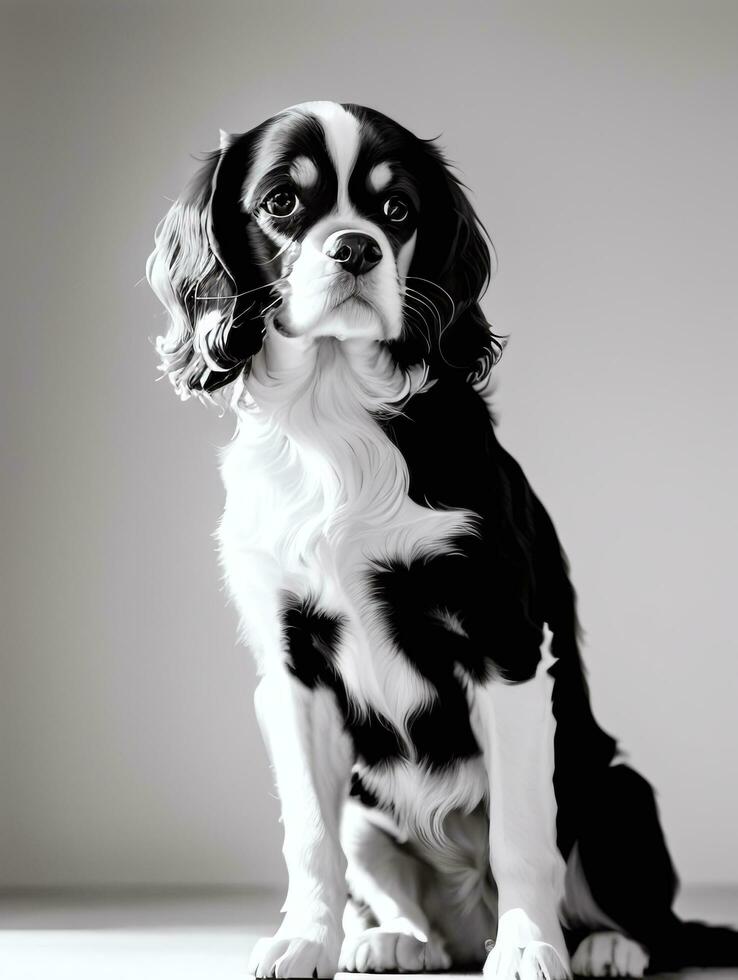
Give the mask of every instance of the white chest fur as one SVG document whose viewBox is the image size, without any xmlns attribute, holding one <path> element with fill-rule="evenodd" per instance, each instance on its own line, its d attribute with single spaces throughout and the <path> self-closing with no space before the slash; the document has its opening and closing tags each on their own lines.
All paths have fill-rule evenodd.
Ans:
<svg viewBox="0 0 738 980">
<path fill-rule="evenodd" d="M 285 653 L 278 627 L 280 597 L 288 590 L 301 598 L 310 596 L 324 611 L 340 615 L 346 625 L 337 659 L 342 678 L 356 711 L 374 708 L 402 729 L 409 714 L 434 696 L 433 690 L 393 647 L 368 593 L 366 577 L 374 561 L 408 561 L 444 551 L 450 536 L 470 528 L 471 515 L 460 511 L 436 510 L 416 504 L 408 496 L 409 479 L 404 459 L 376 420 L 377 414 L 397 412 L 408 397 L 422 387 L 423 378 L 401 374 L 378 343 L 355 346 L 329 339 L 299 350 L 293 343 L 272 335 L 263 353 L 255 359 L 248 384 L 249 394 L 240 407 L 238 435 L 223 457 L 222 472 L 228 495 L 219 531 L 220 548 L 228 584 L 240 610 L 245 638 L 257 656 L 261 670 L 266 671 Z"/>
</svg>

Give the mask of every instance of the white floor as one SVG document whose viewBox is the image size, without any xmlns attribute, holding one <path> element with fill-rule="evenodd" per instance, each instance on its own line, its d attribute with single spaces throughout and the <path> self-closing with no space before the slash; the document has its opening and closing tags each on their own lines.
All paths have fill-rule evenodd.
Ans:
<svg viewBox="0 0 738 980">
<path fill-rule="evenodd" d="M 237 980 L 244 980 L 250 948 L 259 936 L 271 933 L 278 921 L 279 898 L 275 894 L 218 890 L 200 891 L 89 893 L 20 893 L 0 895 L 0 980 Z M 685 890 L 677 906 L 681 915 L 738 926 L 738 888 L 694 888 Z M 700 977 L 704 980 L 738 980 L 738 969 L 680 974 L 681 980 Z"/>
</svg>

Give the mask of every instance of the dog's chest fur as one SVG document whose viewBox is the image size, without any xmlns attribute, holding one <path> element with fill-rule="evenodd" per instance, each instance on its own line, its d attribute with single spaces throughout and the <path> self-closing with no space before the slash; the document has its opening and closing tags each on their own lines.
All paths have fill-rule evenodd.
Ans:
<svg viewBox="0 0 738 980">
<path fill-rule="evenodd" d="M 408 566 L 415 560 L 445 553 L 452 538 L 469 530 L 473 514 L 421 506 L 408 496 L 408 473 L 404 458 L 377 421 L 377 413 L 396 410 L 422 380 L 401 375 L 388 359 L 356 353 L 352 357 L 337 342 L 322 343 L 313 362 L 270 374 L 268 360 L 254 364 L 249 387 L 253 402 L 243 408 L 237 437 L 225 456 L 222 469 L 228 499 L 220 531 L 221 551 L 229 586 L 240 608 L 245 637 L 265 672 L 283 661 L 304 683 L 333 685 L 346 718 L 351 718 L 358 757 L 370 787 L 397 803 L 427 791 L 431 781 L 446 798 L 464 795 L 455 784 L 463 780 L 459 766 L 447 768 L 443 779 L 419 762 L 406 728 L 412 718 L 435 705 L 435 724 L 441 724 L 439 692 L 393 643 L 371 581 L 378 566 Z M 399 745 L 381 748 L 392 728 Z M 382 776 L 374 762 L 401 761 L 401 766 L 381 766 Z M 449 617 L 448 630 L 459 629 Z"/>
</svg>

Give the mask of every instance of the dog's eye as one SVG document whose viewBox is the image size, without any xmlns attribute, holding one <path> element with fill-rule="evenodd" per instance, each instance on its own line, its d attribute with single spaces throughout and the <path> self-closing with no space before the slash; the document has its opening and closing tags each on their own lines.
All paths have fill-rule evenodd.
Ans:
<svg viewBox="0 0 738 980">
<path fill-rule="evenodd" d="M 392 223 L 401 223 L 405 221 L 410 213 L 410 205 L 406 198 L 400 195 L 392 195 L 384 202 L 383 209 L 384 213 Z"/>
<path fill-rule="evenodd" d="M 299 200 L 293 189 L 287 185 L 279 187 L 265 198 L 261 206 L 269 214 L 274 217 L 285 217 L 294 213 L 299 205 Z"/>
</svg>

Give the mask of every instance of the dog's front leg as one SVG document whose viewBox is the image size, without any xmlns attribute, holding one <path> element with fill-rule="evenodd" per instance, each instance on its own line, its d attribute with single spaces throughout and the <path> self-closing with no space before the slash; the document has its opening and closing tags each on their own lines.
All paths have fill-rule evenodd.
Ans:
<svg viewBox="0 0 738 980">
<path fill-rule="evenodd" d="M 273 938 L 259 940 L 252 954 L 250 970 L 256 977 L 332 977 L 336 971 L 343 935 L 341 922 L 347 896 L 346 862 L 339 840 L 340 813 L 348 792 L 352 754 L 333 694 L 324 688 L 308 689 L 281 665 L 273 667 L 259 683 L 255 699 L 257 714 L 274 769 L 284 825 L 284 853 L 289 879 L 283 922 Z"/>
<path fill-rule="evenodd" d="M 499 896 L 497 938 L 484 966 L 484 975 L 492 980 L 556 980 L 570 976 L 567 950 L 558 917 L 558 908 L 563 890 L 564 863 L 556 844 L 556 805 L 553 784 L 553 720 L 550 697 L 551 682 L 541 665 L 535 678 L 515 685 L 493 680 L 476 690 L 476 715 L 489 782 L 490 861 Z"/>
</svg>

